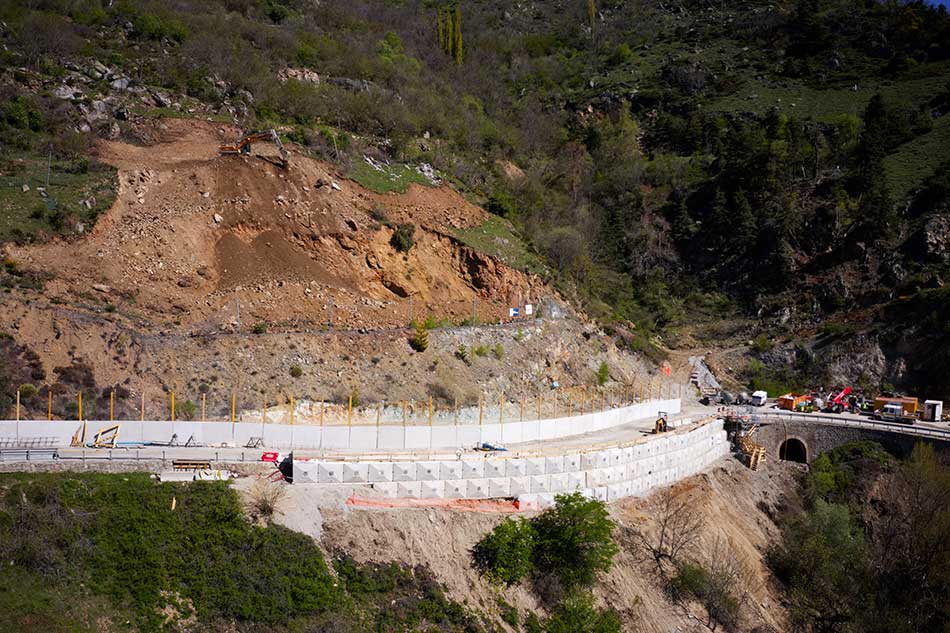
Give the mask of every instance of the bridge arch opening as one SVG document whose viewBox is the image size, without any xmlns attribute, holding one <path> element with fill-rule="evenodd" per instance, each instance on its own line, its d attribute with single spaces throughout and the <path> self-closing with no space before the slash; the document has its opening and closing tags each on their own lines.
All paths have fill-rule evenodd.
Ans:
<svg viewBox="0 0 950 633">
<path fill-rule="evenodd" d="M 796 438 L 788 438 L 780 444 L 779 455 L 780 460 L 792 461 L 802 463 L 807 463 L 807 450 L 804 443 L 800 440 Z"/>
</svg>

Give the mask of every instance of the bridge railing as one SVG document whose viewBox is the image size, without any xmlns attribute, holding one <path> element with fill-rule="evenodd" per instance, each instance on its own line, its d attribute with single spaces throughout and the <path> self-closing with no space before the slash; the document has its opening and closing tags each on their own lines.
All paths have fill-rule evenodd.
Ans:
<svg viewBox="0 0 950 633">
<path fill-rule="evenodd" d="M 881 421 L 848 418 L 833 414 L 815 414 L 769 411 L 757 411 L 751 414 L 752 421 L 760 423 L 764 419 L 782 419 L 799 423 L 809 423 L 860 428 L 934 438 L 950 441 L 950 429 L 941 429 Z"/>
</svg>

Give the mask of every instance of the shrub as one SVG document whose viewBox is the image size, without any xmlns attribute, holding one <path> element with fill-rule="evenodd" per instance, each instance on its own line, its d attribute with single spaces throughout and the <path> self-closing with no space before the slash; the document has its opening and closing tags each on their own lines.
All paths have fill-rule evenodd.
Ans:
<svg viewBox="0 0 950 633">
<path fill-rule="evenodd" d="M 255 334 L 263 334 L 267 332 L 268 327 L 265 322 L 258 322 L 253 326 L 252 331 Z"/>
<path fill-rule="evenodd" d="M 191 400 L 187 400 L 176 403 L 176 413 L 178 418 L 186 420 L 194 419 L 197 409 L 196 404 Z"/>
<path fill-rule="evenodd" d="M 587 595 L 579 594 L 570 597 L 561 602 L 550 617 L 546 620 L 544 628 L 545 633 L 620 633 L 622 625 L 620 618 L 614 610 L 609 608 L 601 610 L 594 607 L 591 597 Z"/>
<path fill-rule="evenodd" d="M 501 343 L 497 343 L 492 349 L 492 353 L 494 357 L 498 360 L 502 359 L 504 355 L 504 347 Z"/>
<path fill-rule="evenodd" d="M 399 252 L 405 253 L 409 252 L 414 243 L 414 237 L 415 227 L 412 223 L 399 224 L 390 240 L 391 246 Z"/>
<path fill-rule="evenodd" d="M 411 347 L 418 352 L 425 352 L 428 348 L 429 344 L 428 331 L 424 324 L 417 324 L 415 330 L 414 336 L 410 342 Z"/>
<path fill-rule="evenodd" d="M 463 344 L 458 347 L 455 353 L 456 357 L 467 364 L 469 363 L 469 354 L 467 346 Z"/>
<path fill-rule="evenodd" d="M 612 538 L 614 523 L 609 517 L 604 503 L 594 499 L 589 499 L 578 492 L 557 496 L 554 507 L 547 510 L 533 519 L 532 523 L 536 533 L 535 564 L 538 569 L 559 579 L 564 587 L 568 589 L 592 583 L 597 573 L 607 571 L 618 549 Z"/>
<path fill-rule="evenodd" d="M 286 497 L 287 491 L 284 485 L 278 482 L 272 482 L 266 479 L 260 479 L 255 482 L 250 491 L 250 509 L 252 517 L 256 519 L 270 519 L 280 504 L 282 500 Z"/>
<path fill-rule="evenodd" d="M 298 365 L 293 365 L 289 371 L 291 377 L 296 378 L 301 377 L 303 373 L 303 369 Z"/>
<path fill-rule="evenodd" d="M 518 582 L 533 570 L 533 552 L 535 540 L 535 530 L 529 521 L 521 518 L 516 519 L 506 518 L 476 544 L 472 552 L 476 567 L 485 574 L 494 582 L 510 585 Z"/>
<path fill-rule="evenodd" d="M 38 392 L 37 388 L 31 384 L 27 383 L 19 386 L 19 391 L 21 400 L 27 400 L 32 398 L 36 396 Z"/>
<path fill-rule="evenodd" d="M 601 386 L 605 385 L 609 379 L 609 368 L 605 360 L 600 365 L 597 372 L 597 384 Z"/>
<path fill-rule="evenodd" d="M 756 352 L 761 353 L 767 352 L 773 350 L 774 344 L 765 333 L 761 333 L 754 339 L 752 347 Z"/>
<path fill-rule="evenodd" d="M 487 356 L 488 352 L 487 346 L 483 344 L 481 344 L 472 347 L 472 351 L 475 355 L 479 357 L 483 357 Z"/>
<path fill-rule="evenodd" d="M 375 204 L 370 211 L 370 215 L 372 219 L 378 223 L 383 226 L 390 226 L 391 222 L 386 214 L 384 209 L 381 205 Z"/>
</svg>

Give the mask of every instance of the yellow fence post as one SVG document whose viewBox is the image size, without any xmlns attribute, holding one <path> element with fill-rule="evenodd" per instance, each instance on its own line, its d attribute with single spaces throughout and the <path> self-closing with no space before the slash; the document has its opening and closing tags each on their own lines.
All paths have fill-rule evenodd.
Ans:
<svg viewBox="0 0 950 633">
<path fill-rule="evenodd" d="M 175 394 L 173 390 L 171 393 L 170 391 L 171 399 L 171 421 L 174 422 L 175 420 Z"/>
<path fill-rule="evenodd" d="M 51 388 L 49 388 L 48 391 L 48 421 L 51 421 L 52 411 L 52 395 Z"/>
<path fill-rule="evenodd" d="M 553 398 L 553 415 L 552 417 L 556 419 L 557 417 L 557 405 L 558 399 L 557 394 L 557 390 L 552 390 Z"/>
<path fill-rule="evenodd" d="M 145 418 L 145 393 L 143 388 L 143 392 L 141 393 L 140 416 L 140 421 L 144 422 Z"/>
<path fill-rule="evenodd" d="M 232 391 L 231 406 L 231 421 L 233 425 L 236 420 L 236 393 Z"/>
<path fill-rule="evenodd" d="M 482 426 L 483 422 L 483 397 L 481 391 L 479 394 L 479 426 Z"/>
<path fill-rule="evenodd" d="M 81 444 L 85 445 L 86 425 L 83 419 L 82 400 L 82 393 L 80 390 L 78 393 L 78 414 L 79 420 L 82 424 Z"/>
<path fill-rule="evenodd" d="M 352 404 L 353 398 L 351 393 L 348 399 L 347 421 L 347 425 L 350 426 L 352 425 Z"/>
<path fill-rule="evenodd" d="M 78 413 L 79 421 L 83 421 L 82 395 L 82 391 L 78 392 Z"/>
<path fill-rule="evenodd" d="M 569 391 L 568 400 L 568 417 L 572 417 L 573 411 L 573 393 Z"/>
<path fill-rule="evenodd" d="M 523 395 L 520 403 L 520 415 L 519 419 L 520 421 L 524 421 L 524 420 L 525 399 Z"/>
<path fill-rule="evenodd" d="M 320 405 L 320 427 L 324 426 L 324 424 L 325 400 L 321 400 Z"/>
<path fill-rule="evenodd" d="M 503 424 L 504 402 L 504 393 L 502 392 L 499 399 L 499 424 Z"/>
<path fill-rule="evenodd" d="M 376 424 L 379 428 L 381 421 L 382 402 L 378 402 L 377 407 L 377 411 Z"/>
<path fill-rule="evenodd" d="M 540 393 L 539 392 L 537 399 L 537 420 L 541 420 L 542 406 L 542 397 Z"/>
<path fill-rule="evenodd" d="M 429 395 L 428 400 L 428 423 L 431 428 L 433 424 L 433 404 L 432 397 L 433 396 Z"/>
<path fill-rule="evenodd" d="M 293 397 L 292 395 L 288 398 L 290 398 L 290 424 L 294 426 L 295 408 L 295 402 Z"/>
<path fill-rule="evenodd" d="M 15 416 L 16 421 L 19 421 L 20 417 L 20 392 L 19 387 L 16 392 L 16 418 Z"/>
<path fill-rule="evenodd" d="M 605 411 L 606 409 L 606 390 L 605 390 L 603 391 L 602 392 L 602 406 L 601 411 Z"/>
<path fill-rule="evenodd" d="M 404 400 L 402 401 L 401 401 L 403 425 L 406 426 L 407 424 L 407 405 L 405 400 Z"/>
<path fill-rule="evenodd" d="M 201 413 L 201 421 L 204 422 L 206 421 L 206 394 L 202 392 Z"/>
<path fill-rule="evenodd" d="M 261 409 L 260 408 L 261 414 L 261 420 L 262 424 L 266 424 L 266 400 L 262 400 Z"/>
<path fill-rule="evenodd" d="M 114 389 L 110 391 L 110 399 L 109 420 L 110 422 L 114 421 L 114 396 L 115 394 Z"/>
<path fill-rule="evenodd" d="M 459 423 L 459 407 L 457 397 L 454 397 L 453 400 L 454 419 L 456 427 Z"/>
</svg>

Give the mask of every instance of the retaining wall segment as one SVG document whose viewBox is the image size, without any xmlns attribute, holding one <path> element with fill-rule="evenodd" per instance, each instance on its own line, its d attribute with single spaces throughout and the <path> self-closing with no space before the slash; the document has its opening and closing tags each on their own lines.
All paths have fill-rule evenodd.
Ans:
<svg viewBox="0 0 950 633">
<path fill-rule="evenodd" d="M 184 445 L 189 439 L 198 444 L 223 448 L 247 446 L 253 438 L 260 438 L 267 449 L 319 449 L 360 451 L 364 453 L 375 451 L 453 449 L 484 443 L 528 443 L 590 433 L 641 420 L 655 418 L 661 410 L 673 416 L 681 412 L 681 400 L 677 399 L 652 400 L 621 408 L 554 419 L 446 427 L 414 426 L 320 426 L 241 422 L 139 421 L 86 421 L 85 437 L 88 442 L 100 430 L 121 424 L 120 443 L 168 443 L 176 434 L 178 445 Z M 83 423 L 75 421 L 0 421 L 0 444 L 42 447 L 65 447 Z"/>
<path fill-rule="evenodd" d="M 722 420 L 711 420 L 661 435 L 642 438 L 628 444 L 577 453 L 527 456 L 488 454 L 479 459 L 468 456 L 454 460 L 409 462 L 401 461 L 340 462 L 294 458 L 294 483 L 359 483 L 363 481 L 387 498 L 517 498 L 523 508 L 542 508 L 552 504 L 557 494 L 579 491 L 585 495 L 607 501 L 645 494 L 656 487 L 669 484 L 695 474 L 730 452 Z"/>
</svg>

